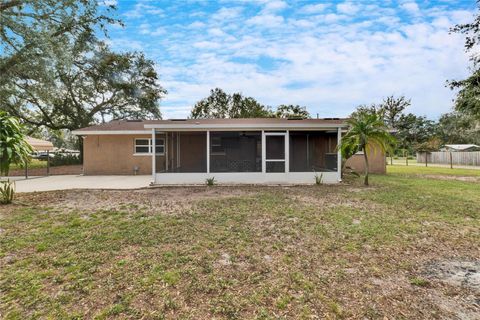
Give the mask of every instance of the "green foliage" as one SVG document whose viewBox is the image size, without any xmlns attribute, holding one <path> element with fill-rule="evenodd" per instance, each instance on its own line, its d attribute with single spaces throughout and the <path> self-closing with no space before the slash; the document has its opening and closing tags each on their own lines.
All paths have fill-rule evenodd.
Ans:
<svg viewBox="0 0 480 320">
<path fill-rule="evenodd" d="M 0 46 L 0 88 L 13 78 L 19 77 L 38 80 L 38 77 L 47 74 L 49 66 L 48 59 L 56 60 L 65 58 L 63 50 L 74 39 L 80 39 L 85 42 L 95 38 L 95 34 L 99 29 L 105 31 L 105 24 L 120 22 L 108 16 L 115 7 L 111 6 L 103 8 L 104 15 L 99 13 L 97 0 L 72 1 L 68 0 L 5 0 L 0 3 L 0 32 L 2 39 Z"/>
<path fill-rule="evenodd" d="M 0 31 L 3 36 L 0 45 L 0 108 L 8 112 L 36 131 L 40 128 L 46 127 L 56 131 L 64 129 L 72 130 L 87 126 L 109 118 L 160 118 L 159 101 L 166 92 L 159 84 L 154 63 L 139 52 L 114 53 L 104 42 L 99 41 L 96 34 L 100 31 L 104 31 L 107 23 L 122 23 L 111 17 L 115 6 L 104 6 L 100 9 L 98 0 L 71 1 L 67 0 L 28 0 L 22 1 L 10 0 L 0 4 Z"/>
<path fill-rule="evenodd" d="M 216 181 L 214 177 L 210 178 L 207 178 L 205 182 L 207 186 L 214 186 L 216 183 Z"/>
<path fill-rule="evenodd" d="M 414 150 L 414 146 L 428 141 L 434 137 L 436 130 L 436 126 L 434 122 L 422 116 L 418 116 L 411 113 L 406 114 L 402 114 L 399 118 L 396 125 L 395 130 L 395 137 L 397 138 L 398 144 L 397 144 L 400 149 L 407 149 L 411 154 Z"/>
<path fill-rule="evenodd" d="M 474 117 L 478 120 L 480 120 L 480 101 L 479 103 L 480 95 L 480 70 L 475 70 L 473 74 L 466 79 L 458 81 L 453 81 L 449 82 L 451 89 L 459 89 L 455 102 L 455 109 L 460 112 L 470 115 Z"/>
<path fill-rule="evenodd" d="M 410 284 L 417 286 L 424 287 L 428 286 L 431 283 L 427 280 L 422 278 L 415 277 L 410 279 Z"/>
<path fill-rule="evenodd" d="M 63 152 L 59 152 L 54 154 L 54 155 L 50 160 L 50 164 L 53 168 L 53 166 L 72 165 L 76 165 L 81 164 L 81 160 L 79 154 L 69 153 Z"/>
<path fill-rule="evenodd" d="M 388 131 L 388 129 L 381 117 L 376 113 L 361 112 L 361 111 L 354 114 L 347 122 L 349 126 L 348 132 L 342 137 L 342 141 L 340 145 L 340 149 L 343 155 L 354 150 L 363 151 L 365 160 L 365 177 L 364 184 L 368 185 L 369 170 L 368 155 L 371 149 L 375 152 L 378 152 L 377 148 L 384 152 L 391 151 L 396 143 L 395 139 Z"/>
<path fill-rule="evenodd" d="M 480 137 L 479 122 L 472 117 L 460 112 L 450 112 L 442 115 L 440 118 L 436 127 L 436 134 L 441 140 L 443 144 L 480 144 Z"/>
<path fill-rule="evenodd" d="M 0 204 L 10 204 L 13 200 L 15 192 L 15 182 L 13 181 L 8 180 L 6 181 L 0 181 Z"/>
<path fill-rule="evenodd" d="M 310 115 L 306 108 L 298 105 L 279 105 L 275 113 L 275 117 L 280 118 L 291 118 L 306 119 L 310 118 Z"/>
<path fill-rule="evenodd" d="M 435 137 L 430 139 L 429 140 L 419 144 L 415 145 L 415 150 L 418 152 L 430 152 L 437 151 L 439 150 L 441 146 L 441 140 Z"/>
<path fill-rule="evenodd" d="M 235 93 L 232 95 L 225 93 L 221 88 L 216 88 L 211 90 L 210 96 L 201 100 L 195 104 L 191 112 L 191 118 L 199 119 L 208 118 L 254 118 L 271 117 L 273 116 L 270 110 L 266 107 L 257 102 L 253 97 L 245 97 L 239 93 Z"/>
<path fill-rule="evenodd" d="M 211 89 L 210 95 L 196 103 L 191 112 L 190 118 L 199 119 L 232 118 L 295 118 L 304 119 L 310 116 L 306 108 L 296 105 L 280 105 L 275 112 L 269 107 L 261 104 L 252 97 L 245 97 L 240 93 L 228 94 L 219 88 Z"/>
<path fill-rule="evenodd" d="M 17 119 L 0 110 L 0 175 L 7 175 L 11 164 L 15 164 L 19 165 L 29 161 L 31 152 L 33 151 L 31 146 L 26 141 L 22 128 Z"/>
<path fill-rule="evenodd" d="M 480 70 L 479 68 L 480 58 L 476 51 L 480 40 L 480 15 L 477 13 L 473 22 L 465 24 L 458 24 L 449 31 L 465 35 L 465 51 L 472 53 L 469 59 L 473 62 L 472 73 L 468 78 L 461 80 L 455 80 L 447 82 L 451 89 L 459 89 L 455 102 L 455 108 L 457 111 L 465 113 L 474 117 L 480 121 Z"/>
<path fill-rule="evenodd" d="M 380 105 L 380 109 L 382 110 L 383 116 L 386 123 L 391 129 L 396 128 L 397 123 L 402 114 L 405 109 L 411 105 L 411 100 L 406 98 L 405 96 L 401 96 L 396 98 L 392 95 L 383 100 L 383 101 Z"/>
<path fill-rule="evenodd" d="M 96 41 L 88 44 L 73 45 L 64 48 L 65 54 L 70 58 L 60 61 L 51 61 L 52 66 L 49 70 L 51 77 L 38 82 L 20 78 L 9 84 L 10 91 L 0 100 L 2 107 L 28 124 L 35 126 L 45 126 L 55 130 L 66 129 L 73 130 L 90 125 L 100 120 L 104 120 L 107 115 L 116 119 L 133 118 L 161 118 L 158 102 L 166 92 L 159 84 L 154 62 L 146 58 L 140 53 L 114 53 L 103 43 Z"/>
<path fill-rule="evenodd" d="M 318 173 L 315 172 L 315 184 L 318 185 L 322 185 L 323 183 L 323 174 L 322 172 L 319 176 Z"/>
</svg>

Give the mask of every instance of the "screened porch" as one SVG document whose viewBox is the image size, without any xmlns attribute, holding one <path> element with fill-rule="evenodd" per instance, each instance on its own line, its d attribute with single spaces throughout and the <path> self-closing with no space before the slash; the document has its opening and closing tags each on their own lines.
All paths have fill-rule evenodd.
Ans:
<svg viewBox="0 0 480 320">
<path fill-rule="evenodd" d="M 155 143 L 154 171 L 156 179 L 163 182 L 167 176 L 171 179 L 176 179 L 170 174 L 174 174 L 178 177 L 192 178 L 192 182 L 209 177 L 214 177 L 224 181 L 239 182 L 247 181 L 252 183 L 268 181 L 274 182 L 297 177 L 302 173 L 308 175 L 299 180 L 312 179 L 314 173 L 332 173 L 334 178 L 338 180 L 338 153 L 337 146 L 339 135 L 339 130 L 318 130 L 312 131 L 292 130 L 212 131 L 166 131 L 154 130 L 152 134 L 152 139 Z"/>
</svg>

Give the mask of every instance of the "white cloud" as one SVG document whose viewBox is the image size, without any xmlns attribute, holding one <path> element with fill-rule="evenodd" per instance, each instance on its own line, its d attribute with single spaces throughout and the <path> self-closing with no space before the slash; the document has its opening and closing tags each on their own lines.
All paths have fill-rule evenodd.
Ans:
<svg viewBox="0 0 480 320">
<path fill-rule="evenodd" d="M 390 7 L 354 2 L 341 2 L 335 10 L 310 3 L 300 8 L 282 12 L 281 5 L 272 5 L 270 13 L 263 11 L 268 4 L 262 2 L 249 10 L 236 7 L 223 7 L 210 16 L 191 20 L 184 24 L 158 26 L 154 20 L 147 25 L 138 24 L 135 30 L 148 30 L 150 35 L 157 30 L 164 32 L 155 44 L 149 46 L 136 40 L 132 41 L 118 40 L 116 46 L 139 47 L 158 61 L 161 82 L 169 92 L 162 104 L 162 111 L 166 117 L 184 117 L 188 115 L 189 107 L 202 98 L 208 95 L 211 88 L 220 87 L 229 92 L 239 92 L 254 97 L 262 103 L 273 106 L 283 103 L 306 105 L 312 114 L 318 113 L 322 116 L 347 116 L 357 105 L 378 102 L 390 94 L 403 94 L 412 99 L 413 104 L 409 111 L 435 116 L 450 109 L 453 93 L 444 85 L 447 79 L 462 78 L 467 72 L 468 58 L 463 51 L 463 36 L 448 33 L 449 26 L 472 20 L 472 12 L 465 10 L 424 10 L 421 15 L 405 18 L 405 7 Z M 354 14 L 362 19 L 353 19 Z"/>
<path fill-rule="evenodd" d="M 118 1 L 116 0 L 102 0 L 104 1 L 99 1 L 99 4 L 103 6 L 114 6 L 118 5 Z"/>
<path fill-rule="evenodd" d="M 323 12 L 327 8 L 331 5 L 330 4 L 322 3 L 318 4 L 312 4 L 303 6 L 299 11 L 302 13 L 311 14 Z"/>
<path fill-rule="evenodd" d="M 140 3 L 136 3 L 133 9 L 124 13 L 124 16 L 128 18 L 138 18 L 143 17 L 147 15 L 163 15 L 164 11 L 160 8 L 152 5 L 139 2 Z"/>
<path fill-rule="evenodd" d="M 247 20 L 247 24 L 257 25 L 266 28 L 272 28 L 280 25 L 284 22 L 284 18 L 282 16 L 270 14 L 262 14 L 255 16 Z"/>
<path fill-rule="evenodd" d="M 217 20 L 230 20 L 239 17 L 243 10 L 243 8 L 239 7 L 232 7 L 226 8 L 228 7 L 223 7 L 211 16 L 212 19 Z"/>
<path fill-rule="evenodd" d="M 413 2 L 407 2 L 402 4 L 401 7 L 408 12 L 413 15 L 416 15 L 420 13 L 420 10 L 418 5 L 416 2 L 412 1 Z"/>
<path fill-rule="evenodd" d="M 189 28 L 197 29 L 205 27 L 206 25 L 205 23 L 198 21 L 196 21 L 188 25 Z"/>
<path fill-rule="evenodd" d="M 269 12 L 275 12 L 281 10 L 282 10 L 288 7 L 287 3 L 285 1 L 277 0 L 273 0 L 275 1 L 271 1 L 267 2 L 262 10 L 262 11 L 266 13 Z"/>
<path fill-rule="evenodd" d="M 218 28 L 211 28 L 213 29 L 209 29 L 208 32 L 210 35 L 219 37 L 227 35 L 220 29 Z"/>
<path fill-rule="evenodd" d="M 352 15 L 358 12 L 359 8 L 358 6 L 350 2 L 344 2 L 346 3 L 341 3 L 337 5 L 337 11 L 340 13 L 351 15 Z"/>
</svg>

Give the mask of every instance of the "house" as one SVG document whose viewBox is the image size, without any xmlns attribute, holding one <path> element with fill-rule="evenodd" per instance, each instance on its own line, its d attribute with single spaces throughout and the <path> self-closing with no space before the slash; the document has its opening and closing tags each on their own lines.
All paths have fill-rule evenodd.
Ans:
<svg viewBox="0 0 480 320">
<path fill-rule="evenodd" d="M 441 151 L 458 152 L 463 152 L 480 151 L 480 146 L 472 144 L 447 144 L 441 150 Z"/>
<path fill-rule="evenodd" d="M 219 183 L 314 183 L 315 174 L 320 175 L 325 183 L 335 183 L 341 180 L 341 157 L 337 147 L 346 124 L 344 119 L 291 119 L 264 118 L 260 119 L 183 119 L 161 120 L 130 120 L 114 121 L 77 130 L 72 133 L 83 137 L 84 155 L 84 175 L 137 174 L 151 174 L 153 182 L 159 184 L 199 184 L 212 177 Z"/>
<path fill-rule="evenodd" d="M 38 152 L 41 151 L 52 151 L 54 148 L 53 144 L 49 141 L 39 139 L 28 136 L 27 136 L 25 140 L 31 146 L 33 150 Z"/>
</svg>

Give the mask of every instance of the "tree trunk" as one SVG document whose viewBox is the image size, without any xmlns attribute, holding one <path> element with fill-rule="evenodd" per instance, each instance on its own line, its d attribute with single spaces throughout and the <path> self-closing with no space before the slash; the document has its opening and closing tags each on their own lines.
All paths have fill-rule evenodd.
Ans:
<svg viewBox="0 0 480 320">
<path fill-rule="evenodd" d="M 369 184 L 369 165 L 367 153 L 366 149 L 364 149 L 365 168 L 365 174 L 364 185 L 368 186 Z"/>
</svg>

